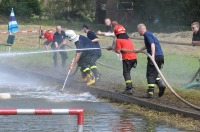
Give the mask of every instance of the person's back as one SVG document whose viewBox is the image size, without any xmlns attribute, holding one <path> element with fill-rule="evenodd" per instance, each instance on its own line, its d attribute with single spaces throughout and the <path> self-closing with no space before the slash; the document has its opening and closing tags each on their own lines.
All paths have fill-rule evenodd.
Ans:
<svg viewBox="0 0 200 132">
<path fill-rule="evenodd" d="M 84 36 L 80 35 L 79 38 L 78 44 L 77 42 L 76 45 L 79 50 L 80 49 L 95 48 L 96 48 L 93 42 L 88 38 Z M 84 53 L 95 55 L 95 50 L 89 49 L 87 50 L 81 51 Z"/>
<path fill-rule="evenodd" d="M 163 52 L 161 48 L 160 44 L 158 40 L 154 35 L 153 33 L 147 31 L 147 32 L 144 33 L 144 37 L 145 45 L 147 48 L 147 52 L 150 54 L 152 54 L 151 48 L 151 44 L 154 43 L 155 45 L 155 56 L 163 56 Z"/>
<path fill-rule="evenodd" d="M 98 38 L 94 32 L 89 30 L 87 33 L 87 36 L 91 41 L 97 38 Z M 101 56 L 102 55 L 101 50 L 102 49 L 97 49 L 96 52 L 97 56 Z M 96 48 L 100 48 L 100 46 L 99 42 L 92 42 L 94 43 Z"/>
<path fill-rule="evenodd" d="M 116 44 L 116 49 L 121 49 L 132 50 L 133 51 L 134 50 L 134 46 L 131 39 L 130 38 L 124 39 L 119 38 L 116 40 L 117 46 Z M 122 56 L 122 60 L 130 60 L 137 59 L 137 57 L 136 53 L 132 52 L 121 52 Z"/>
<path fill-rule="evenodd" d="M 53 40 L 54 34 L 48 31 L 46 31 L 44 35 L 44 36 L 47 40 L 49 42 L 53 42 Z"/>
<path fill-rule="evenodd" d="M 123 75 L 125 80 L 126 86 L 126 88 L 124 92 L 126 94 L 132 94 L 134 91 L 134 87 L 132 85 L 132 81 L 130 73 L 132 68 L 136 68 L 137 62 L 137 57 L 136 53 L 132 52 L 127 52 L 127 50 L 133 51 L 134 49 L 134 48 L 133 44 L 131 40 L 127 34 L 125 29 L 122 25 L 118 24 L 117 24 L 114 29 L 114 32 L 117 38 L 116 41 L 115 52 L 119 54 L 121 53 L 122 55 L 123 71 Z"/>
</svg>

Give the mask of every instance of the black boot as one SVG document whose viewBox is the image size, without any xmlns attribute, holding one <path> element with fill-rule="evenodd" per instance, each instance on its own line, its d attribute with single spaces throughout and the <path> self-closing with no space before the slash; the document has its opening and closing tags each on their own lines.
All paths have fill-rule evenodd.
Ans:
<svg viewBox="0 0 200 132">
<path fill-rule="evenodd" d="M 146 99 L 147 98 L 153 98 L 154 96 L 154 88 L 149 88 L 147 91 Z"/>
<path fill-rule="evenodd" d="M 163 96 L 165 91 L 166 87 L 163 83 L 161 79 L 159 80 L 157 80 L 156 83 L 159 88 L 159 91 L 158 96 L 161 97 Z"/>
<path fill-rule="evenodd" d="M 126 89 L 123 93 L 123 94 L 132 95 L 135 89 L 133 88 L 129 89 Z"/>
<path fill-rule="evenodd" d="M 98 72 L 97 68 L 92 68 L 94 69 L 91 69 L 95 77 L 96 81 L 100 81 L 101 74 Z"/>
<path fill-rule="evenodd" d="M 128 94 L 129 95 L 134 94 L 132 93 L 136 90 L 135 89 L 132 85 L 132 83 L 127 83 L 126 86 L 126 90 L 122 93 L 124 94 Z"/>
</svg>

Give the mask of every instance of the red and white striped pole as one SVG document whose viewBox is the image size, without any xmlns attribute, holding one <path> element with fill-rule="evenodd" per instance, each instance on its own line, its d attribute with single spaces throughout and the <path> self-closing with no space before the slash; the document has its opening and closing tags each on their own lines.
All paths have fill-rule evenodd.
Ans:
<svg viewBox="0 0 200 132">
<path fill-rule="evenodd" d="M 74 109 L 50 109 L 39 108 L 35 109 L 0 109 L 0 115 L 77 115 L 77 116 L 78 132 L 83 132 L 84 116 L 84 109 L 72 108 Z"/>
<path fill-rule="evenodd" d="M 39 30 L 20 30 L 15 33 L 37 33 L 41 31 Z M 0 34 L 9 34 L 9 32 L 5 31 L 0 31 Z"/>
</svg>

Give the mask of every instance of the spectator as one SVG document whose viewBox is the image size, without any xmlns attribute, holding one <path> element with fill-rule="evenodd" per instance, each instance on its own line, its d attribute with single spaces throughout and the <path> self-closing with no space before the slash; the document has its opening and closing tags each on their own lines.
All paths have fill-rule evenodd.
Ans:
<svg viewBox="0 0 200 132">
<path fill-rule="evenodd" d="M 191 24 L 191 28 L 193 32 L 193 36 L 192 41 L 193 46 L 198 45 L 200 45 L 200 35 L 199 26 L 199 22 L 194 22 Z"/>
<path fill-rule="evenodd" d="M 97 33 L 98 35 L 111 36 L 115 37 L 114 36 L 113 27 L 112 22 L 110 18 L 105 18 L 105 28 L 106 26 L 105 32 L 99 31 L 101 30 L 97 31 Z"/>
</svg>

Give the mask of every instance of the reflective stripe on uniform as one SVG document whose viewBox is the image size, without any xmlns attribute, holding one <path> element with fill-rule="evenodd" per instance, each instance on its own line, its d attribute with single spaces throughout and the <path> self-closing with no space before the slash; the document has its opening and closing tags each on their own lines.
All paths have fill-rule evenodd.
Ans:
<svg viewBox="0 0 200 132">
<path fill-rule="evenodd" d="M 149 92 L 147 93 L 153 95 L 155 93 L 151 92 Z"/>
<path fill-rule="evenodd" d="M 161 79 L 162 78 L 156 78 L 157 81 Z"/>
<path fill-rule="evenodd" d="M 148 84 L 148 87 L 155 87 L 155 84 Z"/>
<path fill-rule="evenodd" d="M 91 66 L 90 69 L 97 69 L 97 66 Z"/>
<path fill-rule="evenodd" d="M 87 68 L 82 71 L 84 72 L 91 70 L 89 69 L 91 68 Z"/>
<path fill-rule="evenodd" d="M 132 80 L 126 80 L 125 83 L 127 84 L 128 83 L 132 83 Z"/>
</svg>

